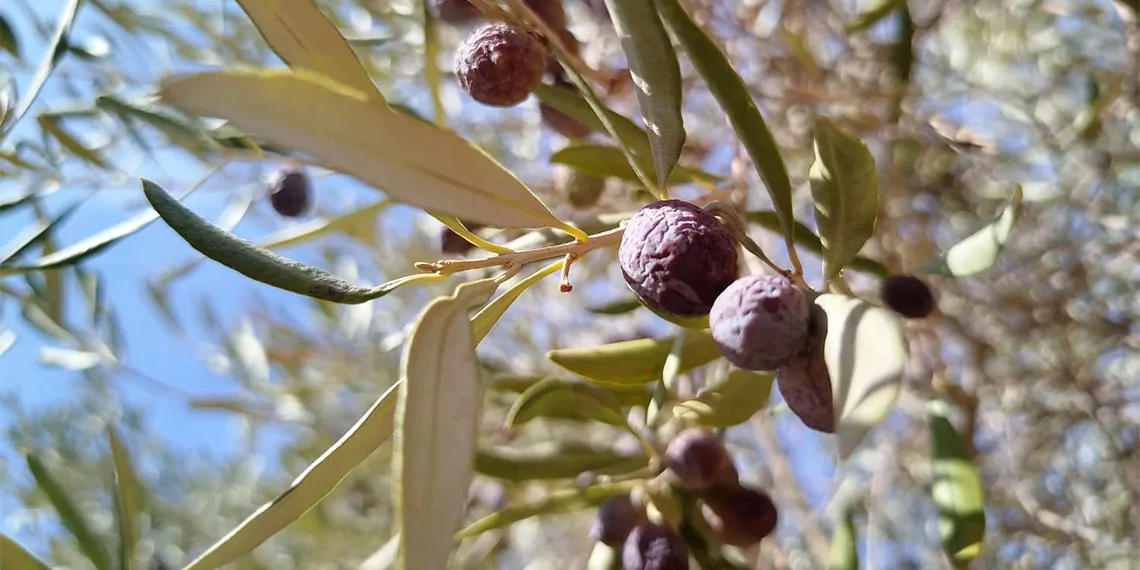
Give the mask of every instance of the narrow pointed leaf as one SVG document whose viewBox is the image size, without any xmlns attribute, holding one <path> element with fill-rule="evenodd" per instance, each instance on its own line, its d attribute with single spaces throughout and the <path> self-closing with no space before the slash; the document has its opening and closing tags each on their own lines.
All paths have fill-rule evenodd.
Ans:
<svg viewBox="0 0 1140 570">
<path fill-rule="evenodd" d="M 348 282 L 324 271 L 278 255 L 219 228 L 187 208 L 153 182 L 143 180 L 143 188 L 147 198 L 160 217 L 196 250 L 208 257 L 257 281 L 292 292 L 328 301 L 346 304 L 358 304 L 382 297 L 404 284 L 437 279 L 441 276 L 427 274 L 407 276 L 373 287 L 362 287 Z"/>
<path fill-rule="evenodd" d="M 954 245 L 943 256 L 927 264 L 927 270 L 933 273 L 954 277 L 959 277 L 979 274 L 989 269 L 995 265 L 1000 254 L 1011 235 L 1015 224 L 1020 214 L 1022 201 L 1022 189 L 1018 185 L 1014 190 L 1007 208 L 996 221 Z"/>
<path fill-rule="evenodd" d="M 52 37 L 47 46 L 43 56 L 20 104 L 11 119 L 6 119 L 6 129 L 10 131 L 30 109 L 47 81 L 64 56 L 68 52 L 65 48 L 75 19 L 86 0 L 70 0 L 61 14 Z"/>
<path fill-rule="evenodd" d="M 237 0 L 273 51 L 290 67 L 312 70 L 382 102 L 382 97 L 349 44 L 333 23 L 312 0 Z"/>
<path fill-rule="evenodd" d="M 664 366 L 673 346 L 673 337 L 661 339 L 640 339 L 609 344 L 596 347 L 551 350 L 546 354 L 547 358 L 563 368 L 593 381 L 624 385 L 641 384 L 660 379 Z M 721 354 L 718 346 L 707 329 L 688 331 L 683 345 L 679 372 L 683 372 L 720 358 Z"/>
<path fill-rule="evenodd" d="M 63 525 L 76 540 L 80 549 L 98 570 L 111 570 L 110 558 L 99 537 L 91 529 L 81 509 L 74 504 L 64 488 L 49 471 L 37 455 L 27 452 L 25 459 L 38 487 L 45 493 L 59 516 Z"/>
<path fill-rule="evenodd" d="M 798 221 L 794 223 L 796 227 L 795 242 L 817 255 L 822 255 L 823 247 L 819 237 L 806 225 Z M 848 264 L 849 268 L 868 273 L 884 278 L 889 275 L 889 271 L 879 262 L 863 256 L 857 256 Z M 772 211 L 751 211 L 746 214 L 747 219 L 771 231 L 779 233 L 781 231 L 776 213 Z"/>
<path fill-rule="evenodd" d="M 659 13 L 666 26 L 681 45 L 695 68 L 705 80 L 711 92 L 725 112 L 734 130 L 751 159 L 770 196 L 779 219 L 787 245 L 790 249 L 794 241 L 794 213 L 792 207 L 792 188 L 785 164 L 776 143 L 747 87 L 728 59 L 701 27 L 696 24 L 677 0 L 655 0 Z"/>
<path fill-rule="evenodd" d="M 609 483 L 596 484 L 583 488 L 574 488 L 557 491 L 538 501 L 522 505 L 514 505 L 490 514 L 470 524 L 457 534 L 456 538 L 461 539 L 476 536 L 487 531 L 505 527 L 517 522 L 538 516 L 579 511 L 599 504 L 611 496 L 630 492 L 635 482 L 625 482 L 617 484 Z"/>
<path fill-rule="evenodd" d="M 4 330 L 0 332 L 0 356 L 7 352 L 17 341 L 17 336 L 12 330 Z"/>
<path fill-rule="evenodd" d="M 518 482 L 541 480 L 572 479 L 586 472 L 602 475 L 620 475 L 629 473 L 647 465 L 649 459 L 643 454 L 626 455 L 611 450 L 595 448 L 586 445 L 567 443 L 550 443 L 537 445 L 529 448 L 505 447 L 490 449 L 479 449 L 475 455 L 475 470 L 482 475 L 507 481 Z"/>
<path fill-rule="evenodd" d="M 591 144 L 573 144 L 554 152 L 550 158 L 550 163 L 565 164 L 583 173 L 604 177 L 614 177 L 633 182 L 639 181 L 636 174 L 626 160 L 620 149 L 611 146 Z M 681 184 L 693 181 L 714 184 L 724 179 L 700 170 L 677 166 L 668 177 L 668 184 Z M 645 166 L 649 166 L 649 162 L 645 162 Z M 638 160 L 648 160 L 639 157 Z"/>
<path fill-rule="evenodd" d="M 986 525 L 984 507 L 984 490 L 981 479 L 970 459 L 961 436 L 948 418 L 948 407 L 944 402 L 936 401 L 928 404 L 927 409 L 931 432 L 934 476 L 932 495 L 940 513 L 939 530 L 945 552 L 956 567 L 964 568 L 982 553 Z"/>
<path fill-rule="evenodd" d="M 39 116 L 37 120 L 42 130 L 53 137 L 64 149 L 82 160 L 100 168 L 109 169 L 110 165 L 98 152 L 86 146 L 72 135 L 60 122 L 60 116 L 44 114 Z"/>
<path fill-rule="evenodd" d="M 627 59 L 643 117 L 646 123 L 658 184 L 664 186 L 679 158 L 686 138 L 681 111 L 682 103 L 682 89 L 680 67 L 671 41 L 655 9 L 653 0 L 605 0 L 607 8 Z"/>
<path fill-rule="evenodd" d="M 590 384 L 593 389 L 602 391 L 606 394 L 603 398 L 608 401 L 614 399 L 619 403 L 619 408 L 626 408 L 636 406 L 643 406 L 652 398 L 652 391 L 649 386 L 642 385 L 636 386 L 610 386 L 595 384 Z M 535 376 L 496 376 L 489 385 L 492 390 L 522 394 L 537 384 L 551 379 L 551 377 Z M 554 378 L 558 382 L 581 384 L 576 380 Z"/>
<path fill-rule="evenodd" d="M 116 512 L 118 521 L 119 559 L 120 570 L 128 570 L 133 567 L 134 553 L 139 537 L 139 517 L 142 511 L 142 490 L 127 448 L 116 428 L 111 427 L 108 433 L 114 468 L 114 479 L 116 494 Z"/>
<path fill-rule="evenodd" d="M 838 416 L 836 432 L 840 459 L 847 459 L 869 431 L 879 424 L 892 409 L 899 395 L 905 371 L 907 346 L 899 321 L 893 313 L 858 299 L 834 294 L 821 294 L 814 301 L 827 315 L 824 356 L 832 383 L 834 409 Z"/>
<path fill-rule="evenodd" d="M 588 311 L 595 314 L 614 315 L 626 314 L 642 307 L 641 302 L 635 297 L 621 298 L 602 305 L 587 307 Z"/>
<path fill-rule="evenodd" d="M 400 550 L 397 560 L 397 570 L 445 568 L 462 520 L 471 481 L 481 403 L 479 368 L 468 310 L 486 302 L 498 285 L 491 279 L 461 284 L 454 295 L 434 300 L 422 311 L 408 341 L 401 366 L 405 382 L 399 397 L 393 455 L 393 496 L 400 535 Z"/>
<path fill-rule="evenodd" d="M 823 270 L 825 279 L 829 281 L 836 277 L 848 263 L 855 258 L 865 243 L 874 233 L 878 212 L 879 184 L 873 156 L 860 139 L 840 129 L 824 118 L 816 119 L 814 137 L 815 161 L 809 172 L 811 191 L 815 206 L 815 215 L 823 251 Z"/>
<path fill-rule="evenodd" d="M 518 397 L 508 412 L 505 423 L 507 428 L 516 428 L 536 418 L 548 418 L 571 419 L 585 421 L 596 421 L 621 426 L 626 424 L 625 417 L 621 412 L 623 402 L 610 391 L 596 385 L 553 378 L 547 378 L 531 386 Z"/>
<path fill-rule="evenodd" d="M 15 272 L 4 266 L 35 245 L 49 238 L 52 232 L 75 212 L 82 202 L 73 204 L 51 220 L 47 222 L 39 222 L 35 225 L 27 228 L 15 237 L 0 250 L 0 275 Z"/>
<path fill-rule="evenodd" d="M 289 488 L 273 501 L 264 505 L 187 566 L 183 570 L 212 570 L 220 568 L 251 551 L 306 513 L 326 496 L 359 464 L 392 435 L 397 393 L 403 379 L 382 394 L 357 423 L 295 479 Z"/>
<path fill-rule="evenodd" d="M 354 176 L 386 192 L 389 196 L 426 209 L 450 213 L 471 221 L 502 228 L 556 227 L 581 238 L 585 235 L 558 220 L 522 182 L 478 148 L 452 132 L 435 127 L 371 102 L 361 92 L 310 74 L 264 70 L 212 72 L 182 76 L 166 82 L 161 89 L 163 99 L 191 114 L 229 119 L 239 127 L 270 142 L 314 156 L 332 168 Z"/>
<path fill-rule="evenodd" d="M 51 567 L 24 548 L 14 540 L 0 532 L 0 568 L 7 570 L 51 570 Z"/>
<path fill-rule="evenodd" d="M 708 386 L 699 393 L 697 397 L 680 403 L 674 409 L 674 414 L 681 419 L 703 426 L 715 428 L 725 428 L 737 425 L 747 421 L 764 407 L 768 402 L 774 377 L 773 373 L 733 369 L 723 379 Z"/>
<path fill-rule="evenodd" d="M 40 194 L 36 191 L 31 191 L 19 195 L 8 198 L 0 199 L 0 213 L 24 206 L 29 205 L 35 201 Z M 0 151 L 0 158 L 3 158 L 3 153 Z"/>
<path fill-rule="evenodd" d="M 607 130 L 586 100 L 580 94 L 565 88 L 544 84 L 535 89 L 534 95 L 542 102 L 598 132 L 609 135 Z M 631 150 L 636 156 L 651 157 L 652 153 L 647 133 L 629 118 L 607 108 L 605 114 L 618 135 L 618 142 Z"/>
<path fill-rule="evenodd" d="M 7 51 L 17 59 L 21 58 L 19 41 L 14 29 L 6 17 L 0 13 L 0 51 Z"/>
<path fill-rule="evenodd" d="M 152 104 L 128 100 L 112 95 L 100 95 L 95 100 L 96 106 L 106 112 L 114 114 L 128 124 L 134 120 L 142 121 L 161 132 L 172 142 L 192 151 L 202 151 L 218 144 L 209 135 L 205 129 L 193 122 L 165 111 Z"/>
<path fill-rule="evenodd" d="M 859 570 L 859 560 L 854 526 L 850 509 L 845 509 L 839 516 L 832 534 L 829 558 L 829 570 Z"/>
<path fill-rule="evenodd" d="M 524 291 L 547 276 L 562 268 L 563 262 L 558 261 L 539 270 L 526 278 L 521 280 L 484 307 L 472 318 L 473 334 L 476 345 L 481 342 L 492 329 L 506 311 L 518 298 Z"/>
</svg>

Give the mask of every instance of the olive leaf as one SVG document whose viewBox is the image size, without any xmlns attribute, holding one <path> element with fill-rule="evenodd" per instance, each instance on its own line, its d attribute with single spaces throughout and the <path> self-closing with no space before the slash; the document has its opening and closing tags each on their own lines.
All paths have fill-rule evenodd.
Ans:
<svg viewBox="0 0 1140 570">
<path fill-rule="evenodd" d="M 671 41 L 655 9 L 653 0 L 606 0 L 605 3 L 627 59 L 643 117 L 648 128 L 648 132 L 658 184 L 665 185 L 682 152 L 686 137 L 681 110 L 682 106 L 682 88 L 680 67 Z"/>
<path fill-rule="evenodd" d="M 847 459 L 870 430 L 880 423 L 892 409 L 899 395 L 905 371 L 907 346 L 898 318 L 891 312 L 858 299 L 836 294 L 821 294 L 814 301 L 826 314 L 826 337 L 824 345 L 824 358 L 831 377 L 834 409 L 837 416 L 836 431 L 839 459 Z"/>
<path fill-rule="evenodd" d="M 809 172 L 811 191 L 815 206 L 815 216 L 823 251 L 823 272 L 825 280 L 830 281 L 840 274 L 843 268 L 855 258 L 866 242 L 874 233 L 878 212 L 879 184 L 873 156 L 861 140 L 837 127 L 825 118 L 816 118 L 814 140 L 815 161 Z"/>
<path fill-rule="evenodd" d="M 472 318 L 473 333 L 476 344 L 480 343 L 486 336 L 514 301 L 527 289 L 545 277 L 561 269 L 564 261 L 558 261 L 547 266 L 515 284 L 502 294 L 484 307 Z"/>
<path fill-rule="evenodd" d="M 792 251 L 795 233 L 791 183 L 779 149 L 746 85 L 729 60 L 702 28 L 696 24 L 677 0 L 655 0 L 661 18 L 674 37 L 678 40 L 694 67 L 706 82 L 710 91 L 725 112 L 734 130 L 752 161 L 771 198 L 778 215 L 788 249 Z"/>
<path fill-rule="evenodd" d="M 948 419 L 949 407 L 945 402 L 934 401 L 927 404 L 927 412 L 932 438 L 932 455 L 934 478 L 932 497 L 939 511 L 939 528 L 943 549 L 956 567 L 964 568 L 982 553 L 986 524 L 984 505 L 984 489 L 980 478 L 970 459 L 961 436 Z"/>
<path fill-rule="evenodd" d="M 195 249 L 204 255 L 254 280 L 285 290 L 323 300 L 347 304 L 358 304 L 382 297 L 405 284 L 442 278 L 433 274 L 423 274 L 404 277 L 373 287 L 362 287 L 348 282 L 324 271 L 281 256 L 219 228 L 184 206 L 156 184 L 144 179 L 142 183 L 146 197 L 159 216 Z"/>
<path fill-rule="evenodd" d="M 758 372 L 734 368 L 721 379 L 704 388 L 695 398 L 681 402 L 674 407 L 673 412 L 675 416 L 683 420 L 707 427 L 718 428 L 726 428 L 740 424 L 748 420 L 764 407 L 769 399 L 775 374 L 768 372 Z"/>
<path fill-rule="evenodd" d="M 133 566 L 135 548 L 138 542 L 140 533 L 139 520 L 142 510 L 142 489 L 132 463 L 128 449 L 117 429 L 112 426 L 108 430 L 108 438 L 112 454 L 115 496 L 115 517 L 118 523 L 119 565 L 121 570 L 130 570 Z"/>
<path fill-rule="evenodd" d="M 21 56 L 18 38 L 13 27 L 4 15 L 0 13 L 0 51 L 7 51 L 19 60 Z"/>
<path fill-rule="evenodd" d="M 994 266 L 1005 244 L 1011 236 L 1015 224 L 1021 212 L 1022 198 L 1022 189 L 1020 185 L 1015 187 L 1007 207 L 997 220 L 954 245 L 941 256 L 927 264 L 926 268 L 928 272 L 954 277 L 959 277 L 979 274 Z"/>
<path fill-rule="evenodd" d="M 335 26 L 312 0 L 237 0 L 272 50 L 291 68 L 310 69 L 364 94 L 369 98 L 383 102 L 383 98 L 349 44 Z"/>
<path fill-rule="evenodd" d="M 275 144 L 314 156 L 333 169 L 353 176 L 386 192 L 389 196 L 427 210 L 437 210 L 500 228 L 554 227 L 581 239 L 586 234 L 560 221 L 519 179 L 473 144 L 454 133 L 407 116 L 367 98 L 366 94 L 307 71 L 262 70 L 209 72 L 185 75 L 164 81 L 160 93 L 165 101 L 191 114 L 228 119 L 242 129 Z"/>
<path fill-rule="evenodd" d="M 212 570 L 222 567 L 243 555 L 247 554 L 306 513 L 332 491 L 349 473 L 392 435 L 394 427 L 393 421 L 398 391 L 404 380 L 401 379 L 381 395 L 357 422 L 334 444 L 327 449 L 277 498 L 261 507 L 187 566 L 183 570 Z"/>
<path fill-rule="evenodd" d="M 547 378 L 530 386 L 517 398 L 508 412 L 505 423 L 508 428 L 514 428 L 540 417 L 597 421 L 620 426 L 625 425 L 626 421 L 621 412 L 623 403 L 613 392 L 602 387 L 581 382 L 552 378 Z"/>
<path fill-rule="evenodd" d="M 85 4 L 85 0 L 70 0 L 64 8 L 51 39 L 47 45 L 42 58 L 19 106 L 10 117 L 6 116 L 0 127 L 0 141 L 16 125 L 32 106 L 52 73 L 68 52 L 66 48 L 72 27 L 80 9 Z"/>
<path fill-rule="evenodd" d="M 624 454 L 608 449 L 598 448 L 587 445 L 567 442 L 555 442 L 526 447 L 509 447 L 481 448 L 476 452 L 474 462 L 475 470 L 482 475 L 508 481 L 523 481 L 565 479 L 572 479 L 587 471 L 601 475 L 622 475 L 646 466 L 649 458 L 643 454 Z"/>
<path fill-rule="evenodd" d="M 600 133 L 608 134 L 607 130 L 592 108 L 589 102 L 578 93 L 564 88 L 544 84 L 536 88 L 534 95 L 543 103 Z M 650 157 L 652 153 L 647 133 L 630 119 L 605 107 L 604 113 L 617 134 L 618 142 L 629 149 L 637 156 Z"/>
<path fill-rule="evenodd" d="M 569 371 L 596 382 L 624 385 L 642 384 L 659 379 L 674 343 L 673 337 L 659 339 L 640 339 L 587 348 L 558 349 L 547 352 L 546 357 L 554 363 Z M 684 372 L 722 357 L 720 351 L 709 330 L 689 330 L 683 344 L 679 372 Z"/>
<path fill-rule="evenodd" d="M 801 222 L 797 221 L 796 225 L 795 242 L 818 255 L 822 255 L 823 247 L 819 237 L 811 229 Z M 889 272 L 886 267 L 879 262 L 863 256 L 857 256 L 848 264 L 849 268 L 868 273 L 883 278 L 889 276 Z M 746 219 L 774 232 L 779 232 L 780 230 L 777 214 L 773 211 L 764 210 L 746 212 Z"/>
<path fill-rule="evenodd" d="M 62 116 L 46 113 L 38 116 L 37 121 L 43 132 L 50 135 L 66 150 L 85 162 L 103 169 L 111 169 L 110 165 L 96 150 L 89 148 L 77 139 L 61 124 Z"/>
<path fill-rule="evenodd" d="M 847 25 L 847 34 L 855 34 L 866 30 L 873 26 L 888 16 L 897 9 L 906 7 L 906 0 L 879 0 L 879 2 L 858 16 Z"/>
<path fill-rule="evenodd" d="M 63 525 L 76 540 L 82 552 L 98 570 L 111 570 L 110 557 L 98 535 L 92 530 L 84 512 L 73 501 L 67 491 L 48 469 L 39 456 L 33 453 L 25 453 L 26 463 L 37 485 L 44 493 L 60 518 Z"/>
<path fill-rule="evenodd" d="M 839 515 L 832 533 L 829 557 L 829 570 L 859 570 L 859 560 L 854 526 L 851 511 L 849 507 L 843 510 Z"/>
<path fill-rule="evenodd" d="M 637 175 L 629 165 L 620 149 L 605 145 L 579 143 L 569 145 L 553 153 L 550 158 L 550 163 L 563 164 L 584 173 L 601 177 L 613 177 L 633 182 L 638 182 Z M 694 181 L 712 184 L 720 182 L 723 178 L 697 169 L 693 169 L 677 165 L 668 178 L 668 184 L 681 184 Z"/>
<path fill-rule="evenodd" d="M 637 481 L 626 481 L 619 483 L 600 483 L 581 488 L 574 488 L 557 491 L 535 502 L 522 505 L 513 505 L 490 514 L 472 523 L 456 534 L 457 539 L 469 538 L 494 529 L 502 528 L 531 517 L 577 511 L 597 505 L 612 496 L 630 492 Z"/>
<path fill-rule="evenodd" d="M 7 535 L 0 533 L 0 568 L 15 570 L 52 570 L 49 566 Z"/>
<path fill-rule="evenodd" d="M 400 535 L 397 570 L 408 570 L 445 567 L 462 519 L 472 477 L 481 401 L 480 377 L 473 332 L 468 313 L 471 308 L 488 300 L 498 286 L 494 278 L 461 284 L 453 296 L 438 298 L 423 309 L 410 335 L 401 363 L 404 385 L 399 394 L 394 442 L 392 491 Z"/>
<path fill-rule="evenodd" d="M 587 307 L 588 311 L 594 314 L 613 315 L 618 315 L 631 312 L 643 306 L 640 300 L 634 296 L 622 298 L 600 305 Z"/>
</svg>

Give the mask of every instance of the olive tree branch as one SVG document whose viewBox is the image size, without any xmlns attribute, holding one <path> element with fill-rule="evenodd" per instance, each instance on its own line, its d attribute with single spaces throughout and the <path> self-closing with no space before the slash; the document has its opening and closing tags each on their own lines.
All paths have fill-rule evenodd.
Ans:
<svg viewBox="0 0 1140 570">
<path fill-rule="evenodd" d="M 419 262 L 414 265 L 420 272 L 447 275 L 471 270 L 503 266 L 520 266 L 537 261 L 566 256 L 568 261 L 579 258 L 592 250 L 615 245 L 619 243 L 625 230 L 624 225 L 588 237 L 586 241 L 576 241 L 563 244 L 513 252 L 490 257 L 467 260 L 442 260 L 431 263 L 427 262 Z"/>
</svg>

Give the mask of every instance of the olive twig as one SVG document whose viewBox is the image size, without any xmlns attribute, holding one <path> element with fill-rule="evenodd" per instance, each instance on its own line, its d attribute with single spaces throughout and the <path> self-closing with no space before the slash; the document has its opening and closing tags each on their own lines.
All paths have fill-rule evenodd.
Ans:
<svg viewBox="0 0 1140 570">
<path fill-rule="evenodd" d="M 703 206 L 706 211 L 720 219 L 730 233 L 744 248 L 782 276 L 791 279 L 792 272 L 783 269 L 773 263 L 754 240 L 748 235 L 745 223 L 737 211 L 730 205 L 724 202 L 715 201 Z"/>
<path fill-rule="evenodd" d="M 625 230 L 624 225 L 590 236 L 586 240 L 502 254 L 496 256 L 467 260 L 442 260 L 431 263 L 427 262 L 418 262 L 414 265 L 420 272 L 448 275 L 464 271 L 492 267 L 516 265 L 520 266 L 533 262 L 563 256 L 571 256 L 576 259 L 593 250 L 618 244 Z"/>
<path fill-rule="evenodd" d="M 515 11 L 520 14 L 527 25 L 538 30 L 543 37 L 566 61 L 570 65 L 582 75 L 591 79 L 601 85 L 607 85 L 610 81 L 602 73 L 592 68 L 570 50 L 558 33 L 521 0 L 507 0 L 508 5 Z"/>
</svg>

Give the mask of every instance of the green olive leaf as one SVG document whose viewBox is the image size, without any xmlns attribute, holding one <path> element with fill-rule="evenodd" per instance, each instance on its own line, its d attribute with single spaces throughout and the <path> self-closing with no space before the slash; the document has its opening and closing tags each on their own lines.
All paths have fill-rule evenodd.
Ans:
<svg viewBox="0 0 1140 570">
<path fill-rule="evenodd" d="M 15 570 L 51 570 L 51 567 L 35 556 L 21 545 L 3 533 L 0 533 L 0 568 Z"/>
<path fill-rule="evenodd" d="M 725 112 L 735 132 L 751 159 L 770 196 L 778 216 L 788 249 L 792 251 L 795 233 L 791 183 L 779 149 L 746 85 L 729 60 L 700 26 L 696 24 L 677 0 L 656 0 L 657 9 L 665 25 L 682 46 L 694 67 L 706 82 L 710 91 Z"/>
<path fill-rule="evenodd" d="M 66 490 L 37 455 L 33 453 L 25 453 L 28 468 L 41 491 L 46 495 L 67 531 L 76 539 L 82 552 L 98 570 L 111 570 L 110 556 L 100 538 L 91 528 L 84 511 L 75 504 Z"/>
<path fill-rule="evenodd" d="M 86 0 L 70 0 L 63 10 L 52 37 L 46 47 L 42 58 L 19 106 L 11 115 L 5 116 L 0 124 L 0 141 L 16 125 L 32 106 L 49 78 L 55 69 L 69 51 L 65 49 L 75 20 Z"/>
<path fill-rule="evenodd" d="M 839 515 L 832 534 L 829 558 L 829 570 L 859 570 L 859 560 L 854 525 L 850 508 L 846 508 Z"/>
<path fill-rule="evenodd" d="M 438 298 L 423 309 L 408 340 L 402 360 L 402 376 L 405 380 L 398 399 L 394 440 L 392 491 L 400 536 L 397 570 L 410 570 L 445 567 L 452 551 L 454 534 L 460 529 L 471 482 L 482 399 L 479 368 L 468 310 L 487 301 L 499 285 L 493 278 L 461 284 L 453 296 Z"/>
<path fill-rule="evenodd" d="M 681 110 L 682 106 L 682 88 L 680 66 L 672 43 L 655 9 L 653 0 L 606 0 L 605 3 L 627 59 L 643 117 L 646 122 L 658 184 L 664 187 L 681 154 L 686 138 Z"/>
<path fill-rule="evenodd" d="M 959 277 L 979 274 L 993 267 L 1010 236 L 1021 211 L 1022 199 L 1022 190 L 1020 186 L 1016 186 L 1011 196 L 1008 206 L 998 219 L 950 248 L 940 257 L 927 264 L 926 271 L 952 277 Z"/>
<path fill-rule="evenodd" d="M 523 481 L 565 479 L 572 479 L 586 472 L 590 472 L 602 475 L 620 475 L 629 473 L 647 465 L 648 457 L 643 454 L 622 454 L 612 450 L 593 447 L 583 444 L 567 442 L 548 442 L 528 447 L 510 447 L 480 448 L 475 455 L 475 470 L 482 475 L 508 481 Z"/>
<path fill-rule="evenodd" d="M 476 344 L 482 341 L 510 306 L 525 290 L 552 273 L 561 269 L 564 262 L 560 260 L 541 269 L 526 278 L 521 280 L 484 307 L 472 318 L 473 332 Z"/>
<path fill-rule="evenodd" d="M 861 140 L 835 126 L 825 118 L 816 118 L 814 137 L 815 160 L 809 172 L 811 191 L 815 206 L 815 216 L 823 251 L 823 273 L 826 280 L 831 281 L 856 257 L 866 242 L 874 233 L 878 212 L 879 183 L 874 159 L 867 147 Z"/>
<path fill-rule="evenodd" d="M 565 369 L 595 382 L 622 385 L 644 384 L 661 378 L 662 371 L 671 351 L 674 339 L 670 337 L 661 339 L 640 339 L 587 348 L 555 349 L 545 354 L 549 360 Z M 679 372 L 684 372 L 722 357 L 720 351 L 709 330 L 689 330 L 683 345 Z"/>
<path fill-rule="evenodd" d="M 768 372 L 759 372 L 737 369 L 733 369 L 721 379 L 704 388 L 695 398 L 681 402 L 674 407 L 673 412 L 676 417 L 695 424 L 713 428 L 725 428 L 737 425 L 747 421 L 764 407 L 769 399 L 775 374 Z"/>
<path fill-rule="evenodd" d="M 94 166 L 104 169 L 111 169 L 110 165 L 97 150 L 90 148 L 80 141 L 63 126 L 61 116 L 46 113 L 37 116 L 37 121 L 43 132 L 50 135 L 66 150 L 80 159 Z"/>
<path fill-rule="evenodd" d="M 383 98 L 349 44 L 333 23 L 320 9 L 315 2 L 308 0 L 237 0 L 272 50 L 291 68 L 312 70 L 382 102 Z"/>
<path fill-rule="evenodd" d="M 538 501 L 522 505 L 514 505 L 490 514 L 470 524 L 457 534 L 456 539 L 469 538 L 491 530 L 502 528 L 531 517 L 577 511 L 595 506 L 612 496 L 629 492 L 639 481 L 634 480 L 617 483 L 601 483 L 581 488 L 573 488 L 556 491 Z"/>
<path fill-rule="evenodd" d="M 564 164 L 583 173 L 601 177 L 613 177 L 632 182 L 638 182 L 638 176 L 629 165 L 620 149 L 613 146 L 583 143 L 575 143 L 567 146 L 553 153 L 550 158 L 551 163 Z M 670 184 L 682 184 L 690 182 L 699 182 L 711 184 L 719 183 L 723 178 L 697 169 L 693 169 L 678 165 L 671 173 L 667 181 Z M 638 156 L 637 160 L 645 160 Z"/>
<path fill-rule="evenodd" d="M 7 51 L 17 59 L 21 58 L 19 41 L 14 29 L 5 16 L 0 13 L 0 51 Z"/>
<path fill-rule="evenodd" d="M 604 304 L 595 306 L 587 307 L 588 311 L 594 314 L 611 315 L 617 315 L 629 313 L 643 306 L 640 300 L 634 296 L 624 298 L 620 298 Z"/>
<path fill-rule="evenodd" d="M 555 378 L 547 378 L 530 386 L 518 397 L 508 412 L 505 424 L 509 428 L 515 428 L 537 418 L 548 418 L 571 419 L 585 421 L 597 421 L 623 427 L 627 423 L 622 413 L 622 401 L 609 390 L 592 384 Z"/>
<path fill-rule="evenodd" d="M 192 247 L 207 257 L 262 283 L 296 293 L 328 301 L 347 304 L 358 304 L 384 296 L 402 285 L 423 281 L 437 280 L 442 277 L 432 274 L 414 275 L 398 279 L 373 287 L 362 287 L 348 282 L 324 271 L 281 256 L 219 228 L 187 208 L 156 184 L 144 179 L 142 185 L 147 198 L 158 215 Z"/>
<path fill-rule="evenodd" d="M 476 146 L 456 134 L 394 111 L 358 90 L 306 71 L 259 70 L 247 71 L 230 70 L 185 75 L 164 81 L 160 91 L 163 100 L 193 115 L 228 119 L 240 128 L 271 143 L 314 156 L 329 167 L 369 183 L 394 198 L 430 211 L 444 212 L 499 228 L 553 227 L 584 240 L 586 234 L 559 220 L 519 179 Z"/>
<path fill-rule="evenodd" d="M 981 479 L 970 459 L 961 436 L 948 419 L 949 407 L 945 402 L 936 401 L 928 403 L 927 412 L 932 438 L 932 456 L 934 475 L 932 497 L 939 510 L 939 530 L 944 550 L 954 565 L 959 568 L 965 568 L 982 553 L 986 524 L 984 505 L 984 490 Z"/>
<path fill-rule="evenodd" d="M 836 430 L 839 457 L 845 461 L 869 432 L 884 419 L 894 406 L 900 392 L 906 366 L 907 346 L 899 320 L 892 312 L 858 299 L 836 294 L 821 294 L 814 301 L 826 314 L 826 337 L 824 345 L 824 356 L 832 383 L 834 411 L 837 415 Z"/>
<path fill-rule="evenodd" d="M 543 103 L 600 133 L 608 134 L 607 130 L 584 97 L 575 91 L 556 86 L 543 84 L 536 88 L 534 95 Z M 650 157 L 652 153 L 647 133 L 633 121 L 623 115 L 606 108 L 604 112 L 617 134 L 619 143 L 629 149 L 637 156 Z"/>
</svg>

